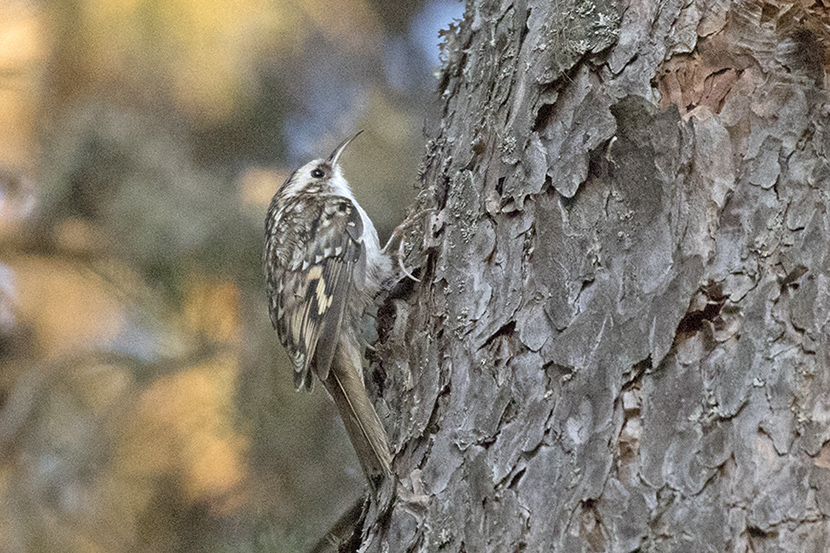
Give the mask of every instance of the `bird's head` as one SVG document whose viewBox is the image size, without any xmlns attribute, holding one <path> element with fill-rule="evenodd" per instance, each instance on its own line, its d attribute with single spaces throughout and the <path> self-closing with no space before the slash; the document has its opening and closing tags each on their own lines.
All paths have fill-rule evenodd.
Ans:
<svg viewBox="0 0 830 553">
<path fill-rule="evenodd" d="M 295 171 L 281 187 L 278 194 L 284 196 L 291 196 L 299 194 L 315 194 L 326 193 L 352 197 L 351 188 L 342 173 L 342 169 L 338 162 L 343 152 L 352 140 L 362 133 L 362 130 L 344 140 L 331 154 L 328 158 L 316 159 L 307 163 Z"/>
</svg>

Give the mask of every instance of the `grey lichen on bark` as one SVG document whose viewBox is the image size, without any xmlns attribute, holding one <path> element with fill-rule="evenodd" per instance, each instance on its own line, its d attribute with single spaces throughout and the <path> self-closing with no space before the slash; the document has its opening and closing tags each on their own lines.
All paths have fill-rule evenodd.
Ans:
<svg viewBox="0 0 830 553">
<path fill-rule="evenodd" d="M 417 209 L 434 210 L 419 242 L 421 283 L 407 282 L 390 295 L 380 312 L 380 337 L 371 374 L 396 452 L 395 470 L 408 494 L 364 524 L 363 551 L 826 551 L 830 545 L 830 345 L 827 340 L 830 317 L 830 182 L 827 77 L 828 12 L 799 3 L 653 2 L 503 2 L 469 1 L 464 21 L 447 37 L 441 87 L 446 104 L 441 129 L 428 148 Z"/>
</svg>

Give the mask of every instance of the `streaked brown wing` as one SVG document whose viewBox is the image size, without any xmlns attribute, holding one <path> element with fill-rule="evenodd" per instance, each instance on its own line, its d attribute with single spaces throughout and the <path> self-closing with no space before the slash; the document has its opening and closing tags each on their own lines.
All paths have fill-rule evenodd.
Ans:
<svg viewBox="0 0 830 553">
<path fill-rule="evenodd" d="M 320 379 L 326 379 L 337 346 L 340 330 L 352 283 L 354 267 L 364 253 L 361 241 L 362 223 L 359 212 L 348 198 L 337 196 L 310 196 L 297 199 L 303 203 L 301 208 L 287 209 L 280 227 L 297 234 L 282 241 L 291 249 L 283 256 L 285 267 L 275 289 L 277 313 L 274 322 L 281 341 L 291 357 L 294 365 L 294 383 L 297 388 L 304 386 L 310 389 L 312 385 L 311 367 Z"/>
</svg>

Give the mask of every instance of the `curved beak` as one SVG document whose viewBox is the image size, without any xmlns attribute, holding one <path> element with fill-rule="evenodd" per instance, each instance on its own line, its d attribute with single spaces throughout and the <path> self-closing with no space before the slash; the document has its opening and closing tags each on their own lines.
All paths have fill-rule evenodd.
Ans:
<svg viewBox="0 0 830 553">
<path fill-rule="evenodd" d="M 342 142 L 337 147 L 328 158 L 328 162 L 331 167 L 334 167 L 337 163 L 342 153 L 352 140 L 353 140 L 363 132 L 363 130 L 359 130 L 358 132 L 351 136 L 347 138 Z"/>
</svg>

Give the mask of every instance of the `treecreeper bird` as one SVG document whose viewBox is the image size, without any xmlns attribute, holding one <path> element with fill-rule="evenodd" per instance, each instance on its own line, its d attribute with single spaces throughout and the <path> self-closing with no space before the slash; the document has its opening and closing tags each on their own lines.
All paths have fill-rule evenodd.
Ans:
<svg viewBox="0 0 830 553">
<path fill-rule="evenodd" d="M 355 198 L 338 162 L 346 147 L 360 132 L 341 143 L 328 158 L 311 161 L 294 172 L 279 189 L 272 199 L 265 222 L 264 268 L 271 321 L 293 364 L 295 387 L 312 390 L 314 373 L 334 400 L 367 479 L 374 490 L 391 472 L 391 456 L 386 433 L 364 386 L 362 362 L 363 352 L 360 335 L 366 309 L 379 293 L 383 282 L 392 272 L 392 261 L 381 248 L 375 227 Z"/>
</svg>

